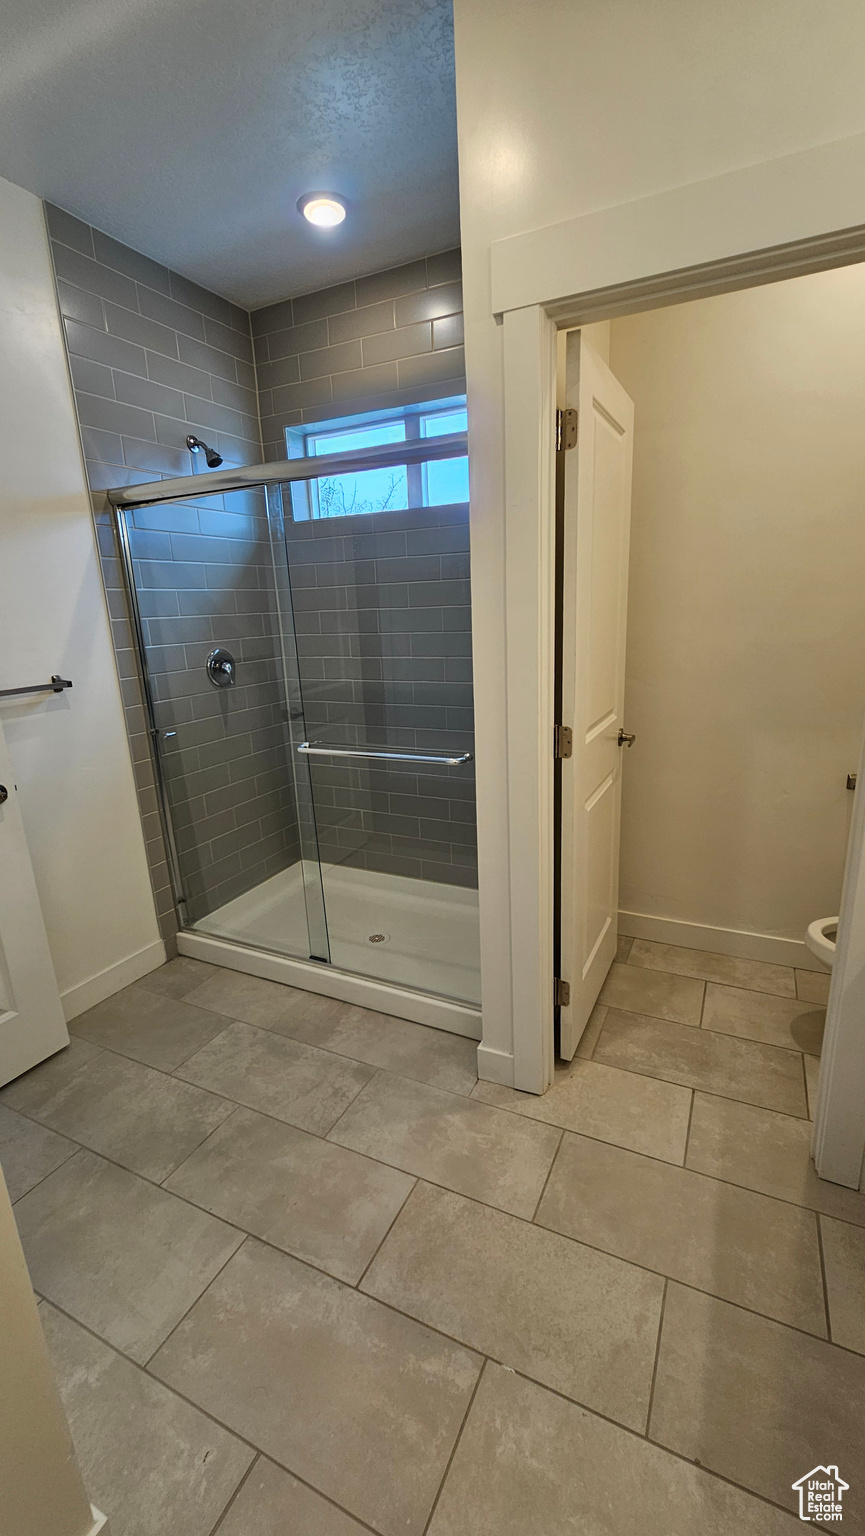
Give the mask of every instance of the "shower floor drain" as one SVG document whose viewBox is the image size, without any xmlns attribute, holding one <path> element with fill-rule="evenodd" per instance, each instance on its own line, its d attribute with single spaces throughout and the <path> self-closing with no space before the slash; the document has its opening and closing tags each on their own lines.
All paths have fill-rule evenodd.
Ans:
<svg viewBox="0 0 865 1536">
<path fill-rule="evenodd" d="M 372 944 L 376 944 L 383 943 L 388 941 L 389 936 L 383 933 L 375 933 L 369 936 L 368 941 Z"/>
</svg>

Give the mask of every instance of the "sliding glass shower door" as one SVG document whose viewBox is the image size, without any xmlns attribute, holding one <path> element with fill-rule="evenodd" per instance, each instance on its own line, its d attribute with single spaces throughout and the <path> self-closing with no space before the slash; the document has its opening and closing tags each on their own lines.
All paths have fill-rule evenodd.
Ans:
<svg viewBox="0 0 865 1536">
<path fill-rule="evenodd" d="M 290 668 L 296 667 L 301 711 L 292 745 L 296 764 L 304 763 L 309 783 L 331 956 L 335 965 L 367 976 L 474 1003 L 479 1001 L 476 833 L 467 503 L 294 520 L 287 486 L 267 491 L 283 633 L 294 635 Z"/>
<path fill-rule="evenodd" d="M 119 511 L 118 526 L 143 668 L 144 687 L 160 788 L 165 832 L 173 867 L 176 900 L 183 923 L 205 933 L 300 958 L 329 959 L 322 890 L 300 877 L 317 868 L 314 821 L 310 813 L 309 777 L 291 756 L 289 704 L 264 491 L 252 489 Z M 290 881 L 291 897 L 276 914 L 268 893 L 276 876 Z"/>
<path fill-rule="evenodd" d="M 467 504 L 298 517 L 286 484 L 118 508 L 117 522 L 142 666 L 148 729 L 154 742 L 158 777 L 154 822 L 161 813 L 182 923 L 204 934 L 470 1004 L 479 1002 L 477 897 Z"/>
</svg>

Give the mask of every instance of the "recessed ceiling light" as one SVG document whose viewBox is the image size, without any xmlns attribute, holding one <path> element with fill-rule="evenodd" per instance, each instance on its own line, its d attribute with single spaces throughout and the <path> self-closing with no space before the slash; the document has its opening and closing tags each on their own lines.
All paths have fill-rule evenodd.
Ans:
<svg viewBox="0 0 865 1536">
<path fill-rule="evenodd" d="M 331 228 L 339 224 L 345 219 L 347 210 L 344 202 L 333 194 L 311 193 L 301 198 L 298 203 L 298 209 L 308 221 L 319 227 Z"/>
</svg>

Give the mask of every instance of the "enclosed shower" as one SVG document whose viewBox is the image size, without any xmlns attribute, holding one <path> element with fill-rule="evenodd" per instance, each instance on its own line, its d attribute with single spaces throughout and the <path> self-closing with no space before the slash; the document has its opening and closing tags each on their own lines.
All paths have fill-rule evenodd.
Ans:
<svg viewBox="0 0 865 1536">
<path fill-rule="evenodd" d="M 392 1013 L 479 1036 L 478 914 L 467 503 L 347 511 L 323 493 L 350 474 L 391 469 L 414 476 L 466 455 L 466 433 L 442 436 L 111 490 L 153 746 L 162 821 L 180 924 L 180 950 Z"/>
</svg>

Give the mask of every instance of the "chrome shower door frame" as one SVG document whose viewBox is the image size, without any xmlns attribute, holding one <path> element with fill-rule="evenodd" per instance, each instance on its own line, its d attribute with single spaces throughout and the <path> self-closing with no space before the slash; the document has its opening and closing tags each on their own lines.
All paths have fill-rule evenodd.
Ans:
<svg viewBox="0 0 865 1536">
<path fill-rule="evenodd" d="M 264 486 L 279 630 L 279 640 L 286 705 L 286 727 L 289 745 L 301 855 L 301 871 L 311 959 L 332 964 L 313 790 L 308 763 L 299 771 L 296 754 L 306 734 L 301 677 L 296 640 L 296 630 L 284 533 L 284 511 L 281 484 Z M 293 636 L 294 644 L 287 645 L 287 635 Z"/>
<path fill-rule="evenodd" d="M 133 635 L 137 669 L 147 722 L 149 749 L 156 793 L 157 806 L 174 902 L 180 928 L 188 927 L 188 912 L 178 848 L 168 799 L 167 786 L 158 747 L 160 731 L 156 721 L 155 704 L 148 665 L 146 640 L 135 578 L 127 515 L 131 508 L 116 504 L 112 506 L 114 523 Z"/>
</svg>

